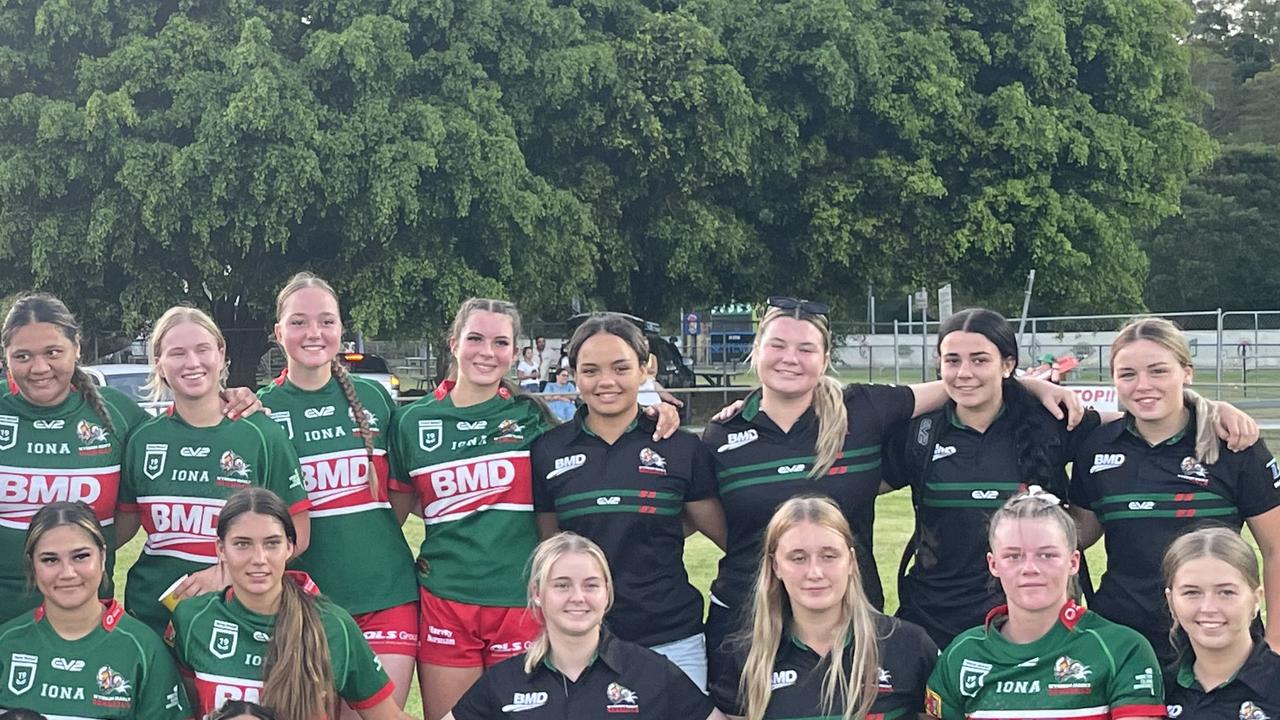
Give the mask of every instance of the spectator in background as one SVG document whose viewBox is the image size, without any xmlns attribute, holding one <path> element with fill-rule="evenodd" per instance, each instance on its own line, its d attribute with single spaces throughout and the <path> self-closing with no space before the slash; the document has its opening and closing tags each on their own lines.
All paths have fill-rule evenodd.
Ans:
<svg viewBox="0 0 1280 720">
<path fill-rule="evenodd" d="M 539 371 L 540 387 L 543 388 L 555 378 L 555 372 L 558 366 L 560 355 L 559 351 L 548 348 L 546 338 L 538 335 L 535 339 L 535 352 Z"/>
<path fill-rule="evenodd" d="M 523 391 L 537 393 L 540 388 L 540 369 L 534 354 L 534 347 L 527 346 L 522 349 L 522 355 L 517 365 L 517 375 L 519 386 Z"/>
<path fill-rule="evenodd" d="M 554 381 L 548 382 L 542 391 L 548 395 L 544 397 L 553 415 L 562 423 L 572 419 L 576 411 L 576 406 L 573 394 L 563 395 L 549 395 L 553 393 L 577 393 L 577 388 L 570 378 L 570 374 L 568 368 L 562 368 L 557 371 Z"/>
</svg>

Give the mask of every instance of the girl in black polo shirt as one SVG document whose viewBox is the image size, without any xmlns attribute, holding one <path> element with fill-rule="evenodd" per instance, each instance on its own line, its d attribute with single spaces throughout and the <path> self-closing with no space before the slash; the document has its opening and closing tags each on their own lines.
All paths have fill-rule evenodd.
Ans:
<svg viewBox="0 0 1280 720">
<path fill-rule="evenodd" d="M 677 666 L 653 651 L 615 637 L 601 624 L 614 598 L 614 588 L 604 553 L 596 544 L 572 532 L 562 532 L 540 543 L 532 556 L 529 588 L 530 608 L 540 621 L 541 631 L 526 652 L 493 666 L 467 691 L 444 720 L 553 720 L 604 720 L 621 715 L 639 720 L 725 720 L 723 715 Z"/>
<path fill-rule="evenodd" d="M 617 313 L 596 313 L 579 325 L 569 342 L 569 356 L 584 404 L 574 418 L 540 436 L 532 446 L 534 504 L 541 536 L 548 537 L 563 527 L 597 542 L 615 571 L 618 601 L 608 616 L 609 629 L 620 638 L 650 647 L 671 659 L 703 689 L 707 685 L 702 595 L 690 584 L 684 565 L 684 522 L 724 547 L 724 518 L 717 495 L 712 453 L 694 435 L 684 430 L 655 442 L 653 422 L 642 415 L 636 399 L 651 355 L 641 328 Z"/>
<path fill-rule="evenodd" d="M 1165 595 L 1176 626 L 1184 632 L 1190 644 L 1178 662 L 1165 667 L 1167 716 L 1176 720 L 1257 720 L 1280 717 L 1280 657 L 1263 641 L 1253 639 L 1250 627 L 1259 613 L 1262 595 L 1258 562 L 1253 549 L 1235 532 L 1225 528 L 1205 528 L 1179 537 L 1170 547 L 1164 558 Z"/>
<path fill-rule="evenodd" d="M 1180 330 L 1166 319 L 1148 318 L 1129 323 L 1120 331 L 1111 348 L 1111 367 L 1118 398 L 1127 412 L 1123 418 L 1101 425 L 1086 438 L 1073 462 L 1071 498 L 1084 548 L 1097 541 L 1105 529 L 1108 566 L 1090 608 L 1109 619 L 1134 628 L 1148 638 L 1162 663 L 1171 662 L 1175 653 L 1168 637 L 1169 619 L 1164 610 L 1159 568 L 1166 549 L 1179 534 L 1211 523 L 1239 530 L 1246 520 L 1260 547 L 1268 573 L 1280 559 L 1280 470 L 1262 440 L 1239 452 L 1231 452 L 1215 434 L 1218 407 L 1189 390 L 1193 369 L 1189 344 Z M 1264 582 L 1268 610 L 1267 637 L 1273 648 L 1280 647 L 1280 587 Z"/>
<path fill-rule="evenodd" d="M 745 716 L 749 720 L 796 718 L 912 717 L 922 713 L 926 683 L 937 659 L 937 648 L 918 625 L 884 616 L 871 607 L 864 593 L 853 550 L 854 539 L 848 523 L 835 503 L 826 498 L 798 497 L 784 502 L 767 526 L 751 608 L 752 622 L 736 644 L 735 670 L 711 688 L 717 705 L 728 714 Z"/>
</svg>

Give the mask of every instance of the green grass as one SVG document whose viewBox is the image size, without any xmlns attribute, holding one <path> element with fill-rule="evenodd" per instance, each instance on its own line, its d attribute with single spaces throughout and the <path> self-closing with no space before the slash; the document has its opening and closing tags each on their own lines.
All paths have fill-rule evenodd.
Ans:
<svg viewBox="0 0 1280 720">
<path fill-rule="evenodd" d="M 901 553 L 913 530 L 913 520 L 909 492 L 901 491 L 879 497 L 874 530 L 875 542 L 874 550 L 884 589 L 887 612 L 892 613 L 898 606 L 896 573 Z M 685 562 L 691 581 L 705 595 L 715 575 L 721 552 L 709 541 L 700 534 L 687 539 L 685 551 Z M 115 578 L 117 598 L 123 599 L 126 572 L 136 559 L 144 536 L 141 532 L 135 539 L 120 549 L 117 559 Z M 1095 586 L 1105 568 L 1105 555 L 1102 542 L 1087 551 L 1088 562 Z M 423 532 L 422 524 L 412 517 L 405 525 L 405 538 L 415 553 L 422 540 Z M 413 717 L 422 717 L 421 702 L 415 678 L 405 710 Z M 1246 528 L 1246 537 L 1251 541 Z"/>
</svg>

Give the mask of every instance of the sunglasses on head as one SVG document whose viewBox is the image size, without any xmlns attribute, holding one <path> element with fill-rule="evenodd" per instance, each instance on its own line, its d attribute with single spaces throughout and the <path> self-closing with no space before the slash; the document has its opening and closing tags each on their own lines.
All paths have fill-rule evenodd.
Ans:
<svg viewBox="0 0 1280 720">
<path fill-rule="evenodd" d="M 824 317 L 828 315 L 830 308 L 828 304 L 804 299 L 800 299 L 784 296 L 772 296 L 767 299 L 767 305 L 781 310 L 820 316 Z"/>
</svg>

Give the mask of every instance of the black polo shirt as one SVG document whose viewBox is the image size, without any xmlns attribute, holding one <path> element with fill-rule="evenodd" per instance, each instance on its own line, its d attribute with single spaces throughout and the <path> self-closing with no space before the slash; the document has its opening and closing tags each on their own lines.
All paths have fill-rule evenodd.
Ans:
<svg viewBox="0 0 1280 720">
<path fill-rule="evenodd" d="M 1163 592 L 1161 564 L 1166 549 L 1177 536 L 1202 526 L 1217 524 L 1239 531 L 1244 521 L 1280 506 L 1280 471 L 1262 439 L 1242 452 L 1232 453 L 1221 441 L 1219 461 L 1205 467 L 1195 461 L 1194 411 L 1184 431 L 1153 447 L 1138 435 L 1128 416 L 1103 425 L 1088 435 L 1074 461 L 1070 501 L 1095 513 L 1104 528 L 1108 566 L 1089 608 L 1107 618 L 1142 632 L 1165 663 L 1173 659 L 1167 632 L 1171 622 Z"/>
<path fill-rule="evenodd" d="M 918 536 L 914 562 L 899 587 L 899 616 L 921 625 L 941 648 L 946 646 L 958 633 L 983 623 L 989 610 L 1006 602 L 999 584 L 990 574 L 987 562 L 989 521 L 992 514 L 1028 483 L 1020 468 L 1015 413 L 1003 408 L 985 432 L 966 426 L 956 415 L 954 402 L 949 401 L 943 410 L 931 414 L 930 420 L 940 424 L 932 448 L 916 449 L 912 430 L 925 421 L 919 420 L 895 430 L 886 449 L 886 482 L 897 489 L 910 485 L 915 493 Z M 1073 458 L 1076 447 L 1101 422 L 1097 412 L 1088 412 L 1074 431 L 1067 430 L 1065 420 L 1056 420 L 1033 399 L 1028 399 L 1023 415 L 1036 436 L 1045 461 L 1057 475 L 1061 489 L 1067 486 L 1066 464 Z M 921 452 L 927 453 L 928 470 L 919 461 Z M 927 474 L 922 485 L 920 475 Z"/>
<path fill-rule="evenodd" d="M 575 682 L 558 672 L 546 658 L 530 674 L 524 671 L 525 654 L 506 660 L 488 669 L 451 709 L 456 720 L 494 720 L 498 718 L 517 720 L 611 720 L 620 716 L 640 720 L 703 720 L 713 711 L 714 705 L 680 669 L 664 657 L 647 648 L 612 637 L 608 630 L 602 629 L 597 655 Z"/>
<path fill-rule="evenodd" d="M 938 649 L 922 628 L 911 623 L 874 613 L 880 661 L 878 676 L 878 696 L 868 716 L 868 720 L 893 720 L 897 718 L 914 718 L 924 711 L 924 700 L 927 681 L 938 659 Z M 819 655 L 791 635 L 781 641 L 774 662 L 772 676 L 773 689 L 764 718 L 775 720 L 811 720 L 824 717 L 840 717 L 845 707 L 845 697 L 837 692 L 829 714 L 824 707 L 822 685 L 828 666 Z M 726 714 L 742 715 L 745 711 L 737 680 L 741 676 L 746 658 L 746 649 L 742 648 L 734 657 L 734 672 L 722 675 L 723 684 L 713 684 L 710 690 L 717 706 Z M 849 643 L 842 654 L 845 670 L 852 675 L 853 643 Z"/>
<path fill-rule="evenodd" d="M 1181 663 L 1165 667 L 1165 684 L 1167 715 L 1173 720 L 1257 720 L 1280 718 L 1280 656 L 1273 652 L 1264 640 L 1257 640 L 1251 653 L 1243 665 L 1232 678 L 1219 687 L 1206 691 L 1200 686 L 1194 675 L 1193 666 L 1194 658 L 1189 656 Z"/>
<path fill-rule="evenodd" d="M 650 647 L 702 633 L 703 601 L 701 593 L 690 584 L 683 560 L 684 538 L 681 515 L 685 503 L 716 497 L 716 488 L 712 455 L 695 435 L 681 430 L 665 440 L 653 441 L 655 421 L 641 414 L 612 446 L 586 428 L 587 407 L 583 406 L 574 419 L 545 433 L 534 442 L 531 451 L 535 511 L 556 513 L 561 529 L 575 531 L 599 544 L 609 561 L 615 587 L 615 603 L 607 619 L 610 629 L 620 638 Z"/>
<path fill-rule="evenodd" d="M 881 480 L 881 445 L 889 431 L 911 419 L 915 398 L 909 387 L 851 384 L 844 393 L 849 425 L 841 457 L 826 476 L 813 480 L 807 475 L 815 456 L 818 423 L 812 407 L 785 433 L 760 408 L 760 390 L 749 395 L 739 412 L 722 423 L 712 422 L 703 433 L 703 441 L 714 454 L 721 501 L 724 507 L 728 532 L 728 547 L 711 590 L 716 599 L 730 608 L 738 608 L 750 593 L 760 557 L 764 529 L 778 506 L 791 497 L 806 494 L 827 495 L 839 505 L 850 523 L 857 542 L 857 561 L 868 598 L 876 608 L 883 608 L 883 592 L 872 549 L 875 503 Z"/>
</svg>

